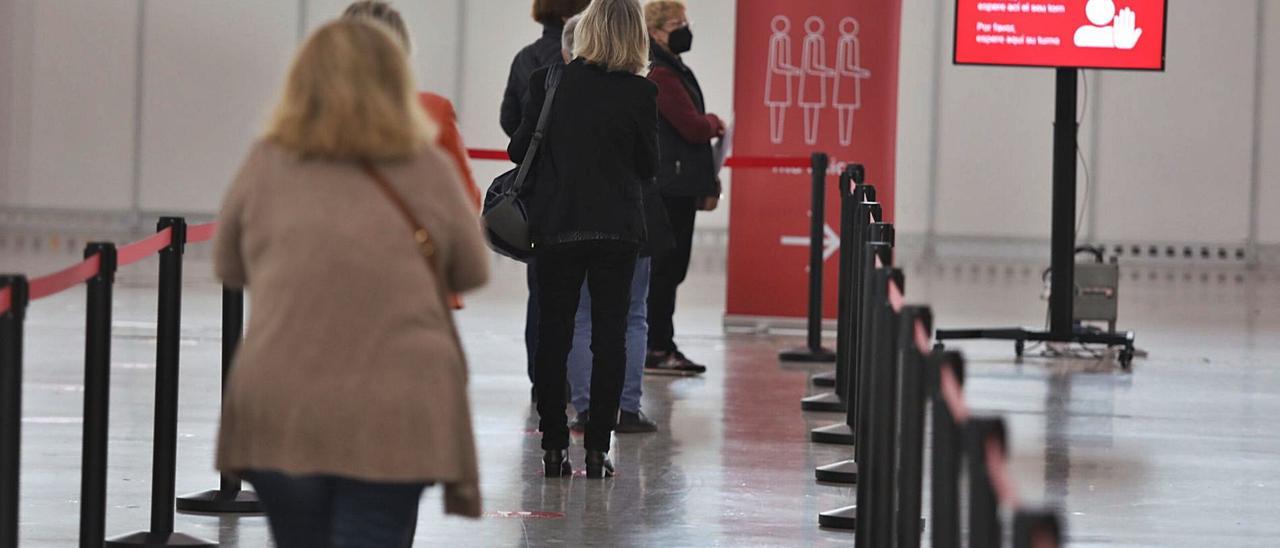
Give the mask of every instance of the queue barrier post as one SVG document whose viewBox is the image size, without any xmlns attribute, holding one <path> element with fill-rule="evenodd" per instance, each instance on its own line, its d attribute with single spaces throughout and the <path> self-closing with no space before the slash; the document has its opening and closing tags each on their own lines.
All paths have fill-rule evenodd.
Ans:
<svg viewBox="0 0 1280 548">
<path fill-rule="evenodd" d="M 85 368 L 80 510 L 80 548 L 101 548 L 105 537 L 106 486 L 111 335 L 113 290 L 118 263 L 116 245 L 108 242 L 94 242 L 87 245 L 84 254 L 85 259 L 98 256 L 98 273 L 87 281 Z"/>
<path fill-rule="evenodd" d="M 177 427 L 178 415 L 183 257 L 187 240 L 187 222 L 181 217 L 162 217 L 157 224 L 157 232 L 170 231 L 169 243 L 159 252 L 156 371 L 150 530 L 132 533 L 106 540 L 105 546 L 110 548 L 138 546 L 155 547 L 179 546 L 214 547 L 218 544 L 174 531 L 174 507 L 177 449 Z"/>
<path fill-rule="evenodd" d="M 861 332 L 870 320 L 865 315 L 866 310 L 861 307 L 865 297 L 854 299 L 851 316 L 857 316 L 856 320 L 850 319 L 854 332 L 850 334 L 851 340 L 849 355 L 849 372 L 845 377 L 847 399 L 850 405 L 841 410 L 845 413 L 845 421 L 816 428 L 811 431 L 811 442 L 844 445 L 856 445 L 856 425 L 850 418 L 861 403 L 858 388 L 859 376 L 862 366 L 859 362 L 866 358 L 862 355 L 865 345 L 865 334 Z M 853 264 L 862 272 L 852 293 L 859 294 L 864 293 L 866 283 L 875 267 L 875 260 L 867 258 L 879 254 L 884 265 L 890 264 L 893 235 L 892 227 L 887 223 L 874 222 L 866 225 L 863 229 L 861 236 L 864 240 L 859 254 L 864 256 Z M 862 215 L 864 209 L 873 217 L 878 217 L 880 212 L 880 204 L 861 204 L 869 206 L 865 208 L 860 207 L 858 214 Z M 869 248 L 877 249 L 877 253 L 867 253 Z M 888 245 L 888 251 L 881 248 Z"/>
<path fill-rule="evenodd" d="M 986 448 L 988 443 L 993 441 L 999 444 L 1001 452 L 1006 450 L 1006 437 L 1003 419 L 995 417 L 974 417 L 967 421 L 964 428 L 964 450 L 968 464 L 968 477 L 969 547 L 974 548 L 1000 547 L 1002 535 L 999 514 L 999 497 L 994 487 L 989 469 Z"/>
<path fill-rule="evenodd" d="M 858 251 L 863 244 L 869 217 L 880 218 L 880 204 L 855 202 L 846 190 L 855 170 L 849 170 L 842 177 L 841 230 L 837 326 L 837 342 L 835 380 L 835 391 L 820 393 L 801 399 L 801 408 L 805 411 L 834 412 L 846 412 L 849 400 L 848 381 L 852 366 L 853 332 L 857 325 L 856 317 L 851 316 L 852 296 L 861 283 L 858 267 L 861 255 Z"/>
<path fill-rule="evenodd" d="M 1063 526 L 1057 513 L 1051 510 L 1022 509 L 1016 512 L 1014 517 L 1013 534 L 1013 548 L 1057 548 L 1062 546 L 1063 534 Z"/>
<path fill-rule="evenodd" d="M 944 387 L 947 382 L 954 381 L 957 389 L 963 386 L 965 374 L 965 361 L 963 355 L 956 351 L 944 351 L 936 361 L 936 366 L 930 369 L 931 429 L 931 456 L 930 460 L 931 490 L 931 546 L 935 548 L 960 548 L 960 468 L 962 444 L 962 417 L 955 416 L 947 402 Z"/>
<path fill-rule="evenodd" d="M 867 349 L 873 357 L 872 367 L 877 369 L 883 365 L 892 363 L 893 349 L 894 312 L 889 302 L 888 282 L 896 272 L 890 268 L 876 270 L 869 278 L 867 285 L 868 296 L 864 305 L 870 313 L 863 317 L 871 320 L 865 325 L 874 333 L 868 340 Z M 857 460 L 858 471 L 856 504 L 819 514 L 819 526 L 847 530 L 855 530 L 857 546 L 875 545 L 870 535 L 875 528 L 870 513 L 875 503 L 870 497 L 875 486 L 873 470 L 877 463 L 871 460 Z M 869 429 L 855 448 L 860 452 L 870 453 L 870 449 L 881 441 L 877 438 L 873 439 L 866 435 L 872 433 Z M 878 397 L 875 402 L 877 406 L 889 403 Z"/>
<path fill-rule="evenodd" d="M 926 405 L 926 373 L 933 355 L 926 346 L 922 350 L 921 343 L 926 345 L 932 329 L 932 311 L 926 306 L 908 306 L 903 309 L 898 330 L 898 428 L 895 438 L 895 476 L 892 493 L 896 493 L 894 508 L 894 546 L 901 548 L 918 548 L 922 540 L 923 461 Z"/>
<path fill-rule="evenodd" d="M 0 314 L 0 546 L 17 546 L 18 540 L 20 489 L 20 459 L 22 404 L 23 348 L 25 314 L 28 303 L 29 289 L 27 278 L 20 275 L 2 275 L 0 279 L 0 291 L 8 291 L 8 309 Z"/>
<path fill-rule="evenodd" d="M 825 201 L 827 169 L 829 165 L 829 157 L 826 153 L 816 152 L 811 155 L 811 222 L 809 276 L 809 292 L 807 334 L 807 342 L 806 347 L 784 351 L 779 354 L 779 359 L 783 361 L 802 362 L 834 362 L 836 357 L 832 351 L 821 346 L 822 324 L 822 295 L 825 229 Z"/>
<path fill-rule="evenodd" d="M 178 511 L 209 514 L 256 514 L 262 512 L 259 500 L 255 492 L 243 489 L 241 480 L 222 474 L 220 478 L 219 489 L 190 494 L 178 498 L 176 503 Z M 243 290 L 224 288 L 222 294 L 222 389 L 224 393 L 235 353 L 243 335 L 244 305 L 244 295 Z"/>
<path fill-rule="evenodd" d="M 874 186 L 863 182 L 860 178 L 865 176 L 865 170 L 861 169 L 861 165 L 855 164 L 848 167 L 855 170 L 850 173 L 853 184 L 850 200 L 855 205 L 867 202 L 876 202 L 876 192 Z M 841 253 L 843 254 L 847 243 L 851 244 L 853 253 L 852 258 L 852 265 L 860 264 L 862 237 L 850 237 L 850 233 L 842 229 L 841 234 Z M 851 302 L 856 301 L 860 284 L 861 269 L 853 266 L 846 270 L 842 258 L 841 275 L 842 282 L 852 272 L 855 281 L 850 287 L 851 293 L 847 296 Z M 834 387 L 838 386 L 836 370 L 814 374 L 810 380 L 816 387 Z M 856 319 L 856 311 L 850 311 L 848 315 L 840 313 L 840 320 Z M 851 337 L 856 338 L 856 327 L 849 332 Z"/>
</svg>

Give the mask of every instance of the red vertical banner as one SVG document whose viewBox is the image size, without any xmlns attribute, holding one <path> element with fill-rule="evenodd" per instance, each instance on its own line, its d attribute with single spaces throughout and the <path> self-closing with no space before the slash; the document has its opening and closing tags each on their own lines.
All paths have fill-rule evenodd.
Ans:
<svg viewBox="0 0 1280 548">
<path fill-rule="evenodd" d="M 838 175 L 849 162 L 866 166 L 867 182 L 874 185 L 887 218 L 892 221 L 893 209 L 900 17 L 900 0 L 737 0 L 734 155 L 745 156 L 808 156 L 813 152 L 826 152 L 831 158 L 825 209 L 827 250 L 824 268 L 824 316 L 835 317 L 838 272 L 839 204 Z M 731 317 L 802 317 L 806 315 L 811 178 L 805 169 L 741 170 L 734 171 L 731 203 L 726 314 Z"/>
</svg>

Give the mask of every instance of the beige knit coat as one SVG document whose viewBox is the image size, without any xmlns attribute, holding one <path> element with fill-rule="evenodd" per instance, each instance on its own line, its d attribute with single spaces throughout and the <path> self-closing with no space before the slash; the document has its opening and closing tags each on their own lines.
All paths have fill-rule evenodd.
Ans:
<svg viewBox="0 0 1280 548">
<path fill-rule="evenodd" d="M 377 482 L 428 482 L 444 484 L 446 512 L 474 517 L 480 514 L 477 464 L 471 422 L 464 354 L 450 334 L 448 311 L 441 305 L 436 280 L 416 245 L 411 228 L 389 200 L 355 163 L 298 159 L 272 143 L 256 143 L 224 200 L 215 248 L 215 272 L 227 287 L 248 287 L 250 311 L 247 333 L 236 355 L 225 398 L 216 464 L 221 471 L 270 470 L 299 475 L 332 475 Z M 438 260 L 447 290 L 457 293 L 476 288 L 487 280 L 489 257 L 474 209 L 465 199 L 456 169 L 443 154 L 431 147 L 411 160 L 379 166 L 436 242 Z"/>
</svg>

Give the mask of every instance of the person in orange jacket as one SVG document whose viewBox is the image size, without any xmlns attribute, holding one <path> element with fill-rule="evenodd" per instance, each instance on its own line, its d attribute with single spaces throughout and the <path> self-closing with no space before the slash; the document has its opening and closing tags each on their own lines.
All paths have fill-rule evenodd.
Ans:
<svg viewBox="0 0 1280 548">
<path fill-rule="evenodd" d="M 482 203 L 482 195 L 476 184 L 468 159 L 468 154 L 459 131 L 456 111 L 451 101 L 440 95 L 429 92 L 420 92 L 419 97 L 420 103 L 427 115 L 439 125 L 438 146 L 453 160 L 461 176 L 466 194 L 479 213 Z M 361 18 L 379 23 L 389 30 L 408 53 L 413 50 L 407 27 L 400 13 L 387 2 L 379 0 L 361 0 L 350 5 L 344 13 L 343 18 Z M 454 309 L 462 309 L 462 299 L 457 295 L 452 295 Z"/>
</svg>

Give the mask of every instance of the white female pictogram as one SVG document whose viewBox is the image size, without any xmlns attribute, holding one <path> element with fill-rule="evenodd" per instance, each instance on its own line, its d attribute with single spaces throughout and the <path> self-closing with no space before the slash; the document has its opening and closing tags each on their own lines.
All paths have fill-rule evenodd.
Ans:
<svg viewBox="0 0 1280 548">
<path fill-rule="evenodd" d="M 826 43 L 823 34 L 826 25 L 820 17 L 809 17 L 805 24 L 807 35 L 803 43 L 799 92 L 799 102 L 804 110 L 805 142 L 810 145 L 817 144 L 821 111 L 829 105 L 827 93 L 827 79 L 836 77 L 836 72 L 826 64 Z"/>
<path fill-rule="evenodd" d="M 771 25 L 773 33 L 770 40 L 767 71 L 765 81 L 765 104 L 770 108 L 770 135 L 772 143 L 779 144 L 783 143 L 786 111 L 793 106 L 792 87 L 793 78 L 800 75 L 800 70 L 792 64 L 792 56 L 791 39 L 789 35 L 791 23 L 787 17 L 779 15 L 773 18 Z"/>
<path fill-rule="evenodd" d="M 841 146 L 849 146 L 852 142 L 855 113 L 862 105 L 862 80 L 870 77 L 870 71 L 860 66 L 860 46 L 858 38 L 859 24 L 857 20 L 848 16 L 840 24 L 841 37 L 837 47 L 836 74 L 833 95 L 833 103 L 839 114 L 839 139 Z"/>
</svg>

